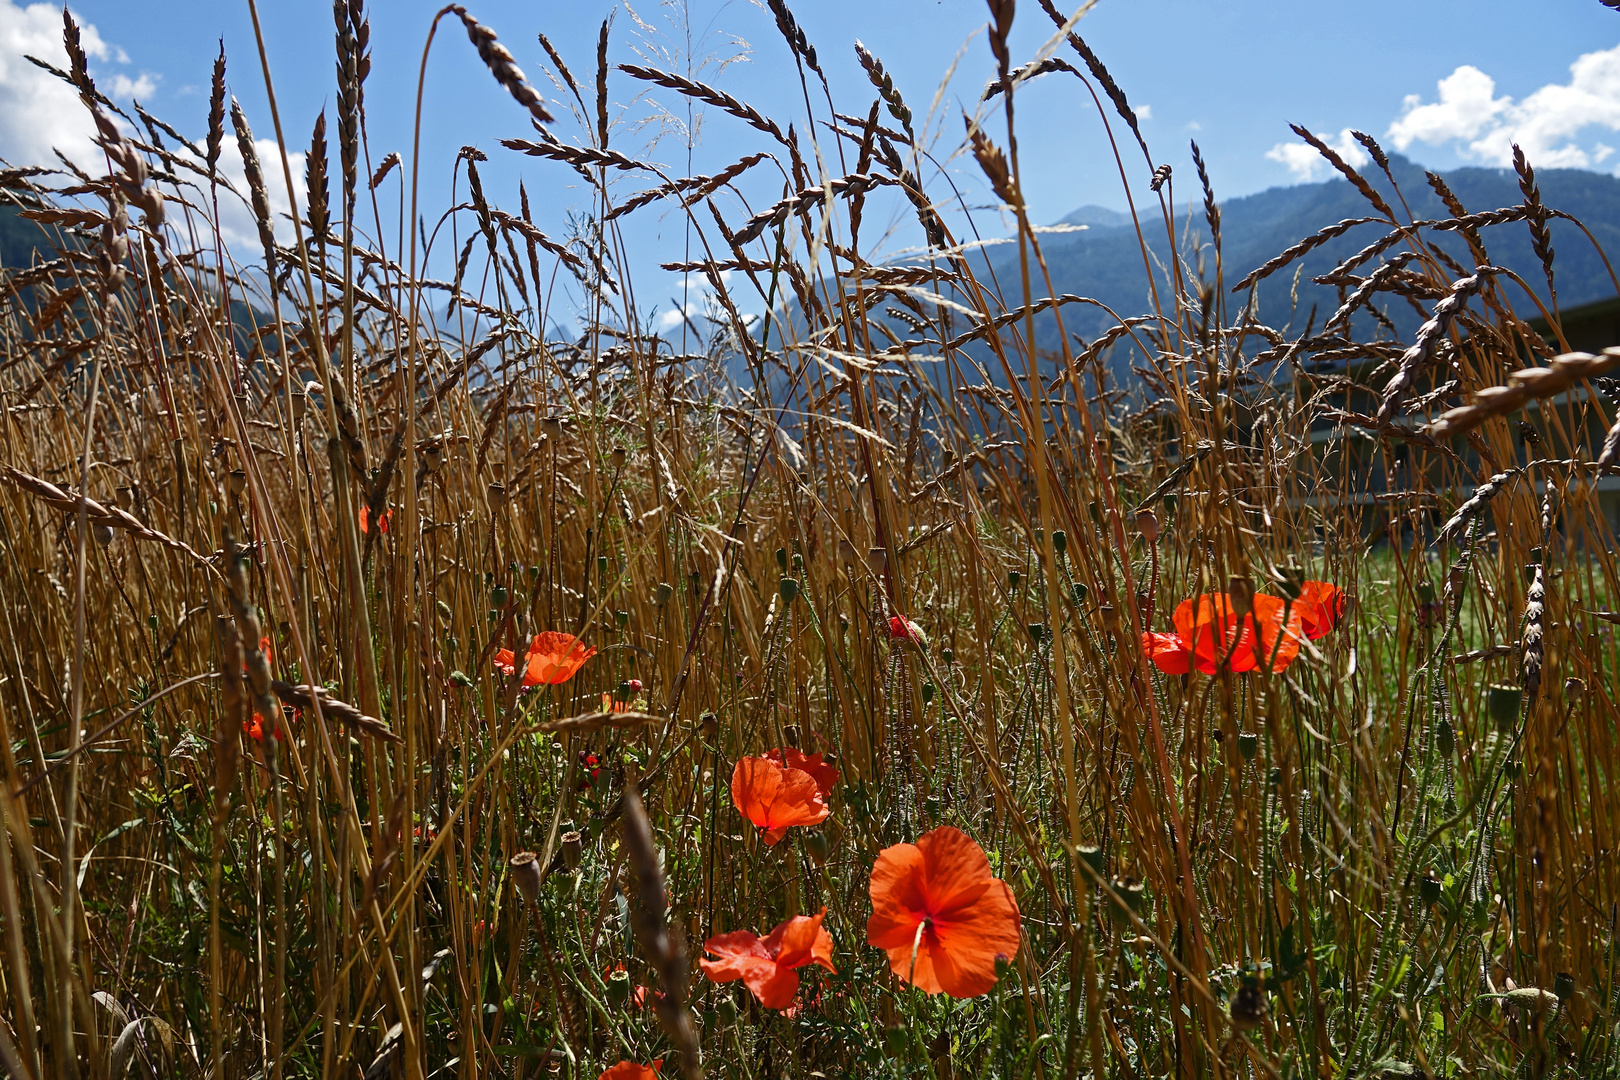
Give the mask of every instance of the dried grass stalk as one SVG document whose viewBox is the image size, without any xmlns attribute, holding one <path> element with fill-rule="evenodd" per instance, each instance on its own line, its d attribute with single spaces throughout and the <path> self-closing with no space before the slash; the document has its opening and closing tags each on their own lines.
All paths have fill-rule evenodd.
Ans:
<svg viewBox="0 0 1620 1080">
<path fill-rule="evenodd" d="M 1506 385 L 1485 388 L 1477 392 L 1470 404 L 1449 410 L 1423 429 L 1429 435 L 1439 437 L 1467 432 L 1493 416 L 1505 416 L 1517 412 L 1532 400 L 1551 397 L 1567 391 L 1580 381 L 1603 375 L 1620 366 L 1620 347 L 1611 347 L 1596 355 L 1582 352 L 1562 354 L 1551 359 L 1546 366 L 1521 369 L 1510 374 Z"/>
</svg>

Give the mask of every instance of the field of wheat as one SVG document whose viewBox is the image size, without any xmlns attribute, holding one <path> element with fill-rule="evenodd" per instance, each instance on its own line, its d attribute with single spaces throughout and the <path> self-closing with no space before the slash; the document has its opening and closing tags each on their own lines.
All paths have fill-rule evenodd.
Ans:
<svg viewBox="0 0 1620 1080">
<path fill-rule="evenodd" d="M 527 76 L 494 31 L 454 4 L 433 21 L 430 50 L 473 48 L 513 100 L 504 145 L 378 156 L 364 135 L 370 24 L 387 6 L 336 2 L 337 84 L 318 122 L 275 109 L 273 55 L 219 56 L 204 142 L 102 96 L 65 12 L 66 79 L 97 121 L 105 170 L 0 170 L 0 198 L 40 229 L 35 263 L 0 269 L 0 1063 L 13 1078 L 848 1077 L 1619 1077 L 1616 828 L 1617 567 L 1600 485 L 1620 447 L 1601 379 L 1620 354 L 1571 352 L 1560 328 L 1549 207 L 1521 155 L 1519 205 L 1466 208 L 1433 176 L 1450 217 L 1413 221 L 1374 139 L 1368 176 L 1314 140 L 1368 208 L 1256 267 L 1223 265 L 1218 193 L 1158 163 L 1077 14 L 1026 1 L 1016 17 L 1051 24 L 1039 56 L 1010 54 L 1013 0 L 989 0 L 987 30 L 959 61 L 988 80 L 975 115 L 930 117 L 858 42 L 869 85 L 829 86 L 810 41 L 783 0 L 769 0 L 782 76 L 803 89 L 803 113 L 771 118 L 717 86 L 613 55 L 564 57 L 544 37 Z M 1104 121 L 1153 287 L 1092 341 L 1062 330 L 1087 298 L 1056 295 L 1020 193 L 1018 96 L 1033 79 L 1056 80 Z M 610 75 L 757 133 L 757 153 L 675 173 L 620 146 L 608 113 Z M 708 310 L 670 332 L 645 318 L 619 232 L 632 215 L 664 215 L 686 242 L 662 261 L 706 284 Z M 1254 290 L 1286 290 L 1298 257 L 1354 229 L 1367 246 L 1328 275 L 1342 306 L 1261 325 Z M 534 175 L 586 191 L 572 234 L 548 236 L 532 222 L 538 179 L 502 210 L 478 168 L 495 153 L 532 158 Z M 942 161 L 983 177 L 983 236 L 1012 234 L 1018 275 L 995 277 Z M 1489 261 L 1492 235 L 1528 228 L 1546 278 L 1529 282 Z M 250 118 L 226 92 L 226 67 L 268 87 L 271 112 Z M 226 246 L 221 205 L 251 209 L 261 244 Z M 303 176 L 255 152 L 254 129 L 308 155 Z M 451 206 L 417 205 L 427 170 L 453 175 Z M 292 220 L 276 222 L 266 184 L 296 191 Z M 245 184 L 219 168 L 227 141 L 241 145 Z M 1416 334 L 1398 335 L 1390 307 L 1422 314 Z"/>
</svg>

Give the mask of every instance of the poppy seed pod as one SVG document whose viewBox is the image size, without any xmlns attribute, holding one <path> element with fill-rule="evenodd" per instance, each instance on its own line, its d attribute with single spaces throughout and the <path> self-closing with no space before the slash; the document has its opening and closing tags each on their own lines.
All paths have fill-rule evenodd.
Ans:
<svg viewBox="0 0 1620 1080">
<path fill-rule="evenodd" d="M 779 586 L 779 594 L 784 604 L 791 605 L 799 594 L 799 583 L 792 577 L 785 576 L 780 579 Z"/>
<path fill-rule="evenodd" d="M 1281 591 L 1288 599 L 1298 599 L 1302 593 L 1305 579 L 1304 570 L 1296 564 L 1291 564 L 1281 569 L 1279 585 Z"/>
<path fill-rule="evenodd" d="M 1230 578 L 1228 588 L 1228 594 L 1233 612 L 1240 620 L 1253 611 L 1254 601 L 1254 588 L 1251 580 L 1245 577 L 1235 575 Z"/>
<path fill-rule="evenodd" d="M 1105 603 L 1099 606 L 1098 610 L 1099 616 L 1104 626 L 1107 630 L 1112 631 L 1117 627 L 1117 613 L 1113 606 Z"/>
<path fill-rule="evenodd" d="M 798 725 L 794 724 L 788 724 L 783 727 L 783 737 L 785 742 L 788 747 L 797 748 L 799 744 L 800 731 Z"/>
<path fill-rule="evenodd" d="M 802 840 L 804 849 L 807 855 L 815 865 L 819 867 L 825 865 L 830 855 L 830 842 L 825 833 L 817 831 L 803 833 Z"/>
<path fill-rule="evenodd" d="M 874 547 L 869 550 L 869 562 L 874 573 L 882 573 L 886 570 L 888 563 L 888 554 L 885 547 Z"/>
<path fill-rule="evenodd" d="M 655 606 L 663 607 L 672 598 L 673 592 L 673 587 L 664 582 L 659 582 L 655 588 L 654 599 Z"/>
<path fill-rule="evenodd" d="M 1061 530 L 1054 530 L 1052 538 L 1054 549 L 1058 555 L 1062 555 L 1066 552 L 1067 544 L 1067 539 L 1065 531 Z"/>
<path fill-rule="evenodd" d="M 237 469 L 229 472 L 227 482 L 230 493 L 235 496 L 240 496 L 245 491 L 246 483 L 245 471 Z"/>
<path fill-rule="evenodd" d="M 1442 881 L 1436 877 L 1432 868 L 1419 883 L 1420 898 L 1425 906 L 1431 907 L 1439 902 L 1442 891 Z"/>
<path fill-rule="evenodd" d="M 1148 544 L 1155 543 L 1159 535 L 1160 527 L 1156 514 L 1150 510 L 1140 510 L 1136 516 L 1136 528 Z"/>
<path fill-rule="evenodd" d="M 954 663 L 954 649 L 947 647 L 942 649 L 940 654 L 942 662 L 948 667 Z"/>
<path fill-rule="evenodd" d="M 1573 976 L 1566 972 L 1559 972 L 1554 975 L 1553 992 L 1560 1002 L 1566 1002 L 1574 995 L 1575 985 Z"/>
<path fill-rule="evenodd" d="M 625 464 L 627 457 L 627 450 L 622 446 L 615 446 L 611 453 L 611 458 L 613 466 L 617 469 L 622 468 Z"/>
<path fill-rule="evenodd" d="M 617 628 L 622 631 L 627 627 L 630 617 L 629 612 L 624 610 L 615 610 L 615 620 Z"/>
<path fill-rule="evenodd" d="M 921 693 L 924 704 L 927 705 L 931 703 L 936 691 L 935 685 L 931 682 L 924 682 L 921 688 Z"/>
<path fill-rule="evenodd" d="M 509 863 L 511 877 L 518 890 L 531 905 L 536 902 L 543 877 L 536 853 L 529 851 L 523 851 L 513 856 Z"/>
<path fill-rule="evenodd" d="M 1518 687 L 1502 685 L 1493 685 L 1488 688 L 1487 708 L 1488 714 L 1498 731 L 1505 734 L 1511 732 L 1518 722 L 1524 692 Z"/>
<path fill-rule="evenodd" d="M 704 742 L 712 744 L 716 739 L 718 731 L 718 725 L 717 714 L 711 711 L 706 711 L 699 717 L 699 729 L 700 735 Z"/>
<path fill-rule="evenodd" d="M 854 564 L 857 558 L 856 550 L 853 544 L 847 539 L 840 539 L 837 546 L 838 559 L 848 565 Z"/>
<path fill-rule="evenodd" d="M 495 505 L 504 505 L 506 498 L 506 488 L 501 482 L 491 482 L 487 487 L 487 493 L 489 501 Z"/>
<path fill-rule="evenodd" d="M 1111 884 L 1115 896 L 1111 898 L 1110 915 L 1116 926 L 1123 927 L 1130 925 L 1130 914 L 1140 915 L 1144 905 L 1145 887 L 1143 883 L 1132 878 L 1119 877 Z"/>
<path fill-rule="evenodd" d="M 1088 590 L 1086 585 L 1076 581 L 1071 588 L 1071 596 L 1074 603 L 1077 607 L 1083 604 L 1088 594 Z"/>
<path fill-rule="evenodd" d="M 631 984 L 629 974 L 621 968 L 609 973 L 606 982 L 606 994 L 609 1004 L 616 1008 L 622 1008 L 628 1004 L 631 993 Z"/>
<path fill-rule="evenodd" d="M 1455 753 L 1455 732 L 1448 720 L 1441 718 L 1436 730 L 1436 745 L 1442 756 L 1449 758 Z"/>
<path fill-rule="evenodd" d="M 1077 849 L 1077 854 L 1081 863 L 1088 867 L 1093 876 L 1100 882 L 1105 871 L 1106 860 L 1105 855 L 1101 847 L 1093 845 L 1086 845 Z"/>
<path fill-rule="evenodd" d="M 92 532 L 97 543 L 104 548 L 108 547 L 112 542 L 114 535 L 113 530 L 108 526 L 102 523 L 98 522 L 92 525 Z"/>
<path fill-rule="evenodd" d="M 1245 982 L 1233 997 L 1229 1005 L 1229 1014 L 1234 1028 L 1239 1031 L 1249 1031 L 1261 1025 L 1267 1016 L 1268 1009 L 1263 989 L 1255 982 Z"/>
<path fill-rule="evenodd" d="M 582 836 L 580 832 L 572 830 L 562 834 L 560 841 L 560 848 L 564 864 L 570 872 L 577 871 L 581 862 L 583 850 Z"/>
<path fill-rule="evenodd" d="M 1020 571 L 1016 570 L 1008 571 L 1007 580 L 1009 590 L 1016 592 L 1020 587 L 1022 580 L 1022 575 Z"/>
<path fill-rule="evenodd" d="M 1238 734 L 1237 739 L 1239 754 L 1245 762 L 1252 762 L 1257 755 L 1259 742 L 1258 733 L 1245 731 Z"/>
<path fill-rule="evenodd" d="M 787 552 L 785 547 L 778 547 L 775 553 L 775 557 L 780 571 L 785 573 L 787 568 Z"/>
</svg>

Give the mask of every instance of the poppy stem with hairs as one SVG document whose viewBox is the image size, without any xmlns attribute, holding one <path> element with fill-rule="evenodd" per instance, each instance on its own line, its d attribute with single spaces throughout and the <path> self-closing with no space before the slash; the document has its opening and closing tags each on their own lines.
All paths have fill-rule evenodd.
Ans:
<svg viewBox="0 0 1620 1080">
<path fill-rule="evenodd" d="M 931 919 L 926 917 L 919 922 L 913 938 L 910 963 L 907 981 L 909 985 L 915 985 L 916 963 L 922 939 L 924 934 L 931 924 Z"/>
</svg>

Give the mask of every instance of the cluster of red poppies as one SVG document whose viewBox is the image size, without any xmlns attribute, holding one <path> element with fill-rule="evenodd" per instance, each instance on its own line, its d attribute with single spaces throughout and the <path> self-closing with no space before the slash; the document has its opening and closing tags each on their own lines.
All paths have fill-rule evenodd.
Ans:
<svg viewBox="0 0 1620 1080">
<path fill-rule="evenodd" d="M 1239 673 L 1266 667 L 1273 672 L 1283 672 L 1297 657 L 1303 640 L 1323 637 L 1335 627 L 1345 612 L 1345 595 L 1334 585 L 1318 581 L 1305 581 L 1297 598 L 1289 599 L 1254 593 L 1246 606 L 1229 593 L 1207 594 L 1180 602 L 1173 615 L 1174 632 L 1143 632 L 1142 649 L 1159 669 L 1167 674 L 1186 675 L 1193 668 L 1208 675 L 1223 670 Z"/>
<path fill-rule="evenodd" d="M 986 855 L 977 843 L 960 830 L 947 826 L 881 851 L 871 872 L 868 888 L 873 910 L 867 925 L 868 944 L 887 951 L 893 972 L 902 980 L 927 992 L 966 998 L 985 994 L 997 981 L 997 964 L 1015 956 L 1020 942 L 1020 914 L 1010 888 L 993 875 Z M 833 971 L 830 934 L 822 926 L 825 909 L 817 915 L 790 917 L 764 937 L 745 930 L 711 937 L 703 947 L 717 959 L 701 960 L 702 971 L 715 982 L 742 980 L 764 1007 L 789 1009 L 798 986 L 797 968 L 814 963 Z M 821 756 L 789 748 L 739 760 L 732 776 L 731 794 L 738 811 L 760 830 L 767 846 L 779 842 L 790 827 L 816 825 L 827 819 L 838 770 Z"/>
</svg>

